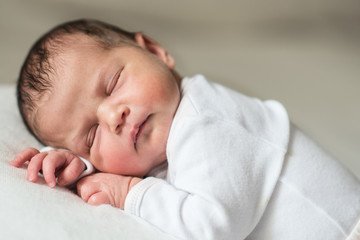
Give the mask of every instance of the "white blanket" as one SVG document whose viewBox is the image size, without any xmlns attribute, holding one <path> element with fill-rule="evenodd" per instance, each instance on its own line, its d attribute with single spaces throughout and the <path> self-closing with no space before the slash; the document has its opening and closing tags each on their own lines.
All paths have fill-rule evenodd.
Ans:
<svg viewBox="0 0 360 240">
<path fill-rule="evenodd" d="M 0 85 L 0 209 L 0 239 L 80 239 L 158 239 L 174 239 L 140 219 L 113 207 L 104 205 L 96 207 L 88 205 L 76 195 L 64 188 L 59 187 L 49 188 L 42 179 L 35 184 L 26 181 L 26 168 L 18 169 L 11 166 L 7 163 L 22 149 L 29 146 L 42 147 L 26 130 L 21 120 L 17 109 L 14 85 Z"/>
</svg>

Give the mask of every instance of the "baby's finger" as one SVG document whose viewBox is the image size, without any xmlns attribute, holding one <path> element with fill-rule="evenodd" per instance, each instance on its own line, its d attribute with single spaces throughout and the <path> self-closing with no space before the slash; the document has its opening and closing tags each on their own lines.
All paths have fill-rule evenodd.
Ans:
<svg viewBox="0 0 360 240">
<path fill-rule="evenodd" d="M 42 164 L 42 169 L 44 178 L 49 187 L 55 187 L 56 185 L 56 178 L 55 173 L 57 168 L 61 167 L 65 164 L 66 160 L 66 159 L 63 154 L 57 154 L 56 152 L 54 153 L 49 153 L 44 160 Z"/>
<path fill-rule="evenodd" d="M 58 183 L 60 186 L 64 186 L 71 183 L 77 179 L 85 169 L 85 164 L 78 158 L 74 156 L 73 157 L 74 159 L 70 162 L 68 166 L 66 166 L 64 170 L 59 174 L 58 179 Z"/>
<path fill-rule="evenodd" d="M 100 184 L 96 182 L 92 182 L 89 177 L 85 177 L 78 182 L 77 187 L 77 192 L 80 197 L 86 202 L 88 202 L 89 198 L 94 194 L 101 191 L 100 188 Z"/>
<path fill-rule="evenodd" d="M 107 204 L 111 204 L 111 203 L 106 193 L 102 191 L 92 194 L 89 198 L 88 197 L 87 203 L 91 205 L 96 205 Z"/>
<path fill-rule="evenodd" d="M 32 158 L 31 159 L 28 166 L 27 171 L 27 180 L 31 182 L 36 182 L 38 177 L 38 174 L 42 167 L 42 163 L 47 154 L 48 153 L 44 152 L 38 154 Z"/>
<path fill-rule="evenodd" d="M 37 149 L 30 147 L 23 150 L 19 153 L 17 155 L 13 160 L 9 162 L 12 166 L 17 167 L 21 167 L 24 163 L 28 161 L 40 152 Z"/>
</svg>

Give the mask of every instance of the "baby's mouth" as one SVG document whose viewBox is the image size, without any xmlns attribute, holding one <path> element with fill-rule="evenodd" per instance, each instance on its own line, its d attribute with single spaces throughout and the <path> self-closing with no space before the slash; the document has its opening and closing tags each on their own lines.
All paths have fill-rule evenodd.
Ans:
<svg viewBox="0 0 360 240">
<path fill-rule="evenodd" d="M 133 139 L 135 147 L 136 149 L 136 144 L 138 139 L 142 133 L 146 123 L 149 118 L 149 115 L 144 121 L 137 125 L 134 136 L 133 135 Z"/>
</svg>

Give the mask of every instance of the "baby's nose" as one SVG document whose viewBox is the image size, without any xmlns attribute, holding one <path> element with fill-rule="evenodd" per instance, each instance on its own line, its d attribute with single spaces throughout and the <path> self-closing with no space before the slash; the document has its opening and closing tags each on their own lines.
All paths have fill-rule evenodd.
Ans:
<svg viewBox="0 0 360 240">
<path fill-rule="evenodd" d="M 104 123 L 109 127 L 110 131 L 117 134 L 120 133 L 122 128 L 126 121 L 126 119 L 130 112 L 130 110 L 127 106 L 123 105 L 118 106 L 116 105 L 108 105 L 101 107 L 101 111 L 99 111 L 99 119 L 103 119 Z"/>
</svg>

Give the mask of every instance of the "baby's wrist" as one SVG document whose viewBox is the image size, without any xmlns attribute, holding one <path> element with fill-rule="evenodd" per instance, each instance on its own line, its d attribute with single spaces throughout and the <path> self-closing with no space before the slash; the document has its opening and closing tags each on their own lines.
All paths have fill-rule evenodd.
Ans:
<svg viewBox="0 0 360 240">
<path fill-rule="evenodd" d="M 136 177 L 132 177 L 129 184 L 128 190 L 127 194 L 131 189 L 133 187 L 138 183 L 143 180 L 143 179 Z"/>
<path fill-rule="evenodd" d="M 143 180 L 143 179 L 136 177 L 128 177 L 130 178 L 128 183 L 127 184 L 126 193 L 125 191 L 122 195 L 123 198 L 121 202 L 120 203 L 120 208 L 124 210 L 125 200 L 128 194 L 132 188 L 142 180 Z"/>
</svg>

